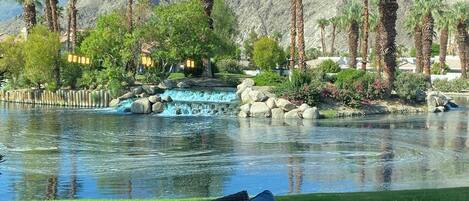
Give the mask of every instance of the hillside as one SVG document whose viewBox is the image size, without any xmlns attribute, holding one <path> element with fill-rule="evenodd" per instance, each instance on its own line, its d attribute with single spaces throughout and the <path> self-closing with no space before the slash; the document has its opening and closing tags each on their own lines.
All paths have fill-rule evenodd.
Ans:
<svg viewBox="0 0 469 201">
<path fill-rule="evenodd" d="M 288 45 L 289 38 L 289 4 L 290 0 L 228 0 L 226 1 L 235 12 L 238 17 L 240 33 L 238 37 L 239 42 L 243 40 L 252 29 L 261 34 L 270 34 L 277 31 L 283 35 L 282 42 L 284 46 Z M 316 25 L 316 20 L 320 18 L 329 18 L 335 16 L 337 12 L 337 8 L 342 4 L 344 0 L 310 0 L 304 1 L 305 19 L 305 38 L 307 47 L 318 47 L 320 44 L 320 32 Z M 93 26 L 98 16 L 102 14 L 125 6 L 126 0 L 80 0 L 78 5 L 79 13 L 79 28 L 88 28 Z M 22 21 L 19 17 L 21 13 L 21 8 L 10 1 L 7 0 L 0 3 L 0 33 L 17 33 L 23 25 Z M 411 0 L 399 0 L 400 5 L 398 27 L 398 44 L 411 44 L 411 40 L 403 28 L 403 20 L 410 7 Z M 345 48 L 345 34 L 339 34 L 338 43 L 340 47 Z M 161 0 L 154 0 L 154 4 L 159 4 Z M 172 2 L 178 0 L 163 0 L 163 2 Z M 330 30 L 328 30 L 328 39 L 330 36 Z M 452 0 L 448 2 L 454 2 L 459 0 Z"/>
</svg>

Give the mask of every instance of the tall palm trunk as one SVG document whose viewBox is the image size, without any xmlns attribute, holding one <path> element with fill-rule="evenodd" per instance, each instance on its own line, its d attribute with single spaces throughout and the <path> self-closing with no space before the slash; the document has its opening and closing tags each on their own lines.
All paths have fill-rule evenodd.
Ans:
<svg viewBox="0 0 469 201">
<path fill-rule="evenodd" d="M 427 13 L 423 18 L 423 26 L 422 37 L 423 41 L 422 46 L 423 61 L 423 65 L 424 73 L 427 77 L 429 79 L 431 75 L 431 49 L 433 41 L 434 20 L 431 13 Z"/>
<path fill-rule="evenodd" d="M 327 49 L 326 51 L 325 36 L 325 26 L 321 26 L 320 28 L 321 30 L 321 42 L 323 55 L 326 55 Z"/>
<path fill-rule="evenodd" d="M 26 27 L 27 31 L 29 32 L 37 22 L 36 17 L 36 7 L 33 1 L 29 1 L 25 0 L 23 3 L 23 17 Z"/>
<path fill-rule="evenodd" d="M 60 32 L 59 16 L 58 13 L 58 0 L 50 0 L 50 4 L 53 26 L 53 31 L 58 32 Z"/>
<path fill-rule="evenodd" d="M 131 33 L 133 30 L 133 0 L 128 0 L 127 11 L 128 28 Z"/>
<path fill-rule="evenodd" d="M 362 61 L 362 70 L 366 71 L 367 64 L 368 60 L 368 47 L 369 29 L 369 10 L 368 5 L 369 7 L 368 0 L 364 0 L 364 13 L 363 34 L 363 38 L 361 47 Z"/>
<path fill-rule="evenodd" d="M 50 4 L 50 0 L 44 0 L 44 12 L 46 20 L 47 25 L 50 31 L 53 31 L 54 29 L 53 21 L 52 17 L 52 13 Z"/>
<path fill-rule="evenodd" d="M 291 0 L 290 11 L 290 62 L 289 64 L 290 70 L 293 70 L 295 66 L 296 46 L 296 34 L 297 36 L 296 27 L 296 0 Z"/>
<path fill-rule="evenodd" d="M 348 37 L 349 55 L 349 59 L 348 64 L 349 62 L 349 67 L 352 68 L 356 69 L 357 63 L 356 57 L 357 57 L 358 50 L 359 30 L 359 26 L 357 21 L 353 21 L 349 26 Z"/>
<path fill-rule="evenodd" d="M 208 21 L 209 25 L 209 28 L 212 29 L 213 29 L 213 18 L 211 16 L 213 8 L 214 2 L 214 0 L 201 0 L 202 4 L 203 5 L 205 14 L 208 18 L 209 22 Z"/>
<path fill-rule="evenodd" d="M 422 29 L 420 25 L 416 25 L 414 29 L 414 42 L 416 53 L 416 72 L 418 73 L 422 73 L 423 71 L 423 53 L 422 48 L 423 50 L 422 39 Z"/>
<path fill-rule="evenodd" d="M 330 52 L 332 57 L 335 53 L 335 42 L 336 36 L 337 26 L 334 22 L 332 25 L 332 34 L 331 47 L 331 51 Z"/>
<path fill-rule="evenodd" d="M 440 32 L 440 53 L 439 57 L 440 65 L 440 72 L 443 74 L 446 66 L 446 59 L 448 43 L 448 36 L 449 30 L 448 26 L 445 26 Z"/>
<path fill-rule="evenodd" d="M 297 16 L 297 24 L 298 32 L 297 30 L 298 36 L 298 50 L 299 60 L 298 58 L 299 67 L 301 70 L 305 70 L 306 66 L 305 59 L 305 47 L 304 34 L 304 30 L 303 7 L 302 0 L 296 0 Z"/>
<path fill-rule="evenodd" d="M 68 26 L 67 33 L 68 39 L 67 37 L 69 51 L 75 52 L 77 35 L 77 13 L 76 4 L 77 0 L 69 0 L 68 17 Z"/>
<path fill-rule="evenodd" d="M 214 0 L 201 0 L 202 5 L 204 9 L 204 12 L 206 16 L 208 19 L 208 24 L 209 28 L 213 30 L 214 29 L 213 22 L 212 13 L 214 2 Z M 204 67 L 204 77 L 213 77 L 213 73 L 211 64 L 211 60 L 208 58 L 202 58 L 202 62 Z"/>
<path fill-rule="evenodd" d="M 464 22 L 459 22 L 457 25 L 457 30 L 458 34 L 457 38 L 458 48 L 458 52 L 460 59 L 461 70 L 462 74 L 462 78 L 468 79 L 467 72 L 468 68 L 469 46 L 469 39 L 468 35 L 466 31 L 466 26 Z"/>
<path fill-rule="evenodd" d="M 382 28 L 379 23 L 376 28 L 375 43 L 375 47 L 376 61 L 375 59 L 376 65 L 376 70 L 378 74 L 379 77 L 381 77 L 383 66 L 383 57 L 381 43 Z"/>
<path fill-rule="evenodd" d="M 397 64 L 396 61 L 396 46 L 395 42 L 397 34 L 396 30 L 396 26 L 398 5 L 397 0 L 380 0 L 379 7 L 380 15 L 379 22 L 383 32 L 382 33 L 380 38 L 381 43 L 384 62 L 384 74 L 385 83 L 387 88 L 388 95 L 391 92 L 395 77 L 395 72 Z"/>
</svg>

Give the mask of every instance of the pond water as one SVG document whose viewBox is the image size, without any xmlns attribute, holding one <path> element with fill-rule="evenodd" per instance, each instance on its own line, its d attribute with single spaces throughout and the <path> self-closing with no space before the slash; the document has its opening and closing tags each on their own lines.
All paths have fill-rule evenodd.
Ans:
<svg viewBox="0 0 469 201">
<path fill-rule="evenodd" d="M 465 107 L 443 114 L 400 115 L 315 121 L 295 121 L 279 122 L 267 120 L 218 117 L 167 117 L 125 115 L 102 110 L 70 109 L 19 105 L 0 103 L 0 153 L 6 155 L 7 162 L 0 164 L 0 200 L 26 199 L 81 198 L 139 198 L 212 197 L 247 190 L 253 195 L 268 188 L 277 195 L 299 193 L 375 191 L 469 186 L 469 156 L 468 143 L 469 110 Z M 468 108 L 469 98 L 460 98 L 456 101 Z"/>
</svg>

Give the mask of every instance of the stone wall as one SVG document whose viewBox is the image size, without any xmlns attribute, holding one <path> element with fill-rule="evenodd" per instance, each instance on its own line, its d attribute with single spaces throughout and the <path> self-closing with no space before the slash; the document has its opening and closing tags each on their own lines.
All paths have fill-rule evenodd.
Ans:
<svg viewBox="0 0 469 201">
<path fill-rule="evenodd" d="M 101 108 L 108 107 L 111 100 L 111 97 L 108 91 L 102 90 L 97 91 L 83 90 L 59 90 L 55 92 L 48 91 L 44 90 L 31 90 L 20 90 L 4 91 L 0 91 L 0 101 L 16 103 L 30 104 L 49 105 L 59 106 L 74 107 L 78 107 Z"/>
</svg>

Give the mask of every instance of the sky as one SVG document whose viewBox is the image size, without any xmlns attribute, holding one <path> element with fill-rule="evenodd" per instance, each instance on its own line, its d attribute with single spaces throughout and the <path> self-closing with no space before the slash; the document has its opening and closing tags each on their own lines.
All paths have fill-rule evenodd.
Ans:
<svg viewBox="0 0 469 201">
<path fill-rule="evenodd" d="M 21 14 L 22 10 L 21 6 L 17 4 L 14 0 L 0 0 L 0 21 L 3 21 L 12 18 Z M 65 0 L 60 0 L 61 4 L 62 4 L 67 1 Z"/>
</svg>

